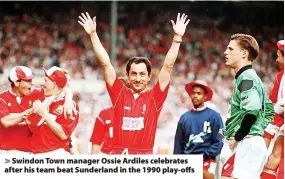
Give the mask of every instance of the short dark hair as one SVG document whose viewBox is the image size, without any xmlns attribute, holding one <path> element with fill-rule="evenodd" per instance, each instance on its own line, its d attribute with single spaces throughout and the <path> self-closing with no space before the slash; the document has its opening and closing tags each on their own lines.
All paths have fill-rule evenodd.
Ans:
<svg viewBox="0 0 285 179">
<path fill-rule="evenodd" d="M 135 63 L 135 64 L 144 63 L 146 65 L 148 73 L 149 76 L 151 73 L 152 66 L 149 60 L 147 59 L 149 58 L 143 57 L 134 57 L 130 58 L 126 66 L 126 71 L 128 75 L 132 64 Z"/>
<path fill-rule="evenodd" d="M 239 46 L 242 48 L 246 50 L 248 50 L 249 54 L 249 58 L 247 58 L 251 61 L 255 60 L 259 53 L 259 47 L 258 43 L 255 38 L 250 35 L 244 34 L 235 34 L 231 36 L 230 40 L 236 40 Z"/>
<path fill-rule="evenodd" d="M 192 86 L 192 90 L 194 87 L 199 87 L 203 89 L 205 92 L 205 94 L 207 94 L 207 90 L 204 86 L 197 84 L 196 84 Z"/>
<path fill-rule="evenodd" d="M 14 82 L 9 78 L 11 77 L 8 77 L 8 80 L 11 84 L 11 88 L 15 87 L 15 86 Z"/>
</svg>

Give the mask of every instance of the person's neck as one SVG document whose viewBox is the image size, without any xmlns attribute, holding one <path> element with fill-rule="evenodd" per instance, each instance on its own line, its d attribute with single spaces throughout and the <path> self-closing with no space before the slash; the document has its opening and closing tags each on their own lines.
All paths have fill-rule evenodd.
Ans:
<svg viewBox="0 0 285 179">
<path fill-rule="evenodd" d="M 205 109 L 206 107 L 204 103 L 202 105 L 198 106 L 193 106 L 193 110 L 196 111 L 201 111 Z"/>
<path fill-rule="evenodd" d="M 18 97 L 22 97 L 23 96 L 15 86 L 14 88 L 12 88 L 10 89 L 13 94 Z"/>
<path fill-rule="evenodd" d="M 240 61 L 240 62 L 234 69 L 235 73 L 236 73 L 243 67 L 248 65 L 252 65 L 252 62 L 250 61 Z"/>
<path fill-rule="evenodd" d="M 53 96 L 59 96 L 61 94 L 62 90 L 55 90 L 52 95 Z"/>
<path fill-rule="evenodd" d="M 146 90 L 147 89 L 145 89 L 141 91 L 134 91 L 134 90 L 130 88 L 133 94 L 134 95 L 138 95 L 138 96 Z"/>
</svg>

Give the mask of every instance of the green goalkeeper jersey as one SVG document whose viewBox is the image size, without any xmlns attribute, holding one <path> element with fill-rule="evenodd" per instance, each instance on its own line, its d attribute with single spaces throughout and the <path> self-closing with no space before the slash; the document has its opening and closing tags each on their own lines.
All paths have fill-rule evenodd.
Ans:
<svg viewBox="0 0 285 179">
<path fill-rule="evenodd" d="M 258 136 L 263 136 L 264 130 L 273 118 L 274 114 L 274 110 L 272 102 L 267 97 L 265 88 L 261 80 L 254 70 L 250 64 L 240 69 L 235 78 L 236 79 L 231 100 L 229 106 L 227 119 L 226 124 L 225 137 L 228 139 L 236 134 L 241 125 L 242 120 L 246 114 L 254 114 L 257 118 L 256 122 L 253 125 L 250 130 L 249 135 Z"/>
</svg>

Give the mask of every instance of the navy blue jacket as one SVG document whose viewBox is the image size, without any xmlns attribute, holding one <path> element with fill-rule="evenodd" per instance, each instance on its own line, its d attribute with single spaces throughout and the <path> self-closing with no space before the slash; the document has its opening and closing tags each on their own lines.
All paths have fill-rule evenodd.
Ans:
<svg viewBox="0 0 285 179">
<path fill-rule="evenodd" d="M 215 159 L 216 156 L 220 154 L 223 144 L 221 135 L 223 128 L 223 123 L 220 114 L 210 108 L 206 107 L 203 111 L 198 111 L 190 110 L 183 114 L 180 119 L 178 123 L 176 132 L 175 137 L 174 150 L 174 154 L 203 154 L 204 159 Z"/>
</svg>

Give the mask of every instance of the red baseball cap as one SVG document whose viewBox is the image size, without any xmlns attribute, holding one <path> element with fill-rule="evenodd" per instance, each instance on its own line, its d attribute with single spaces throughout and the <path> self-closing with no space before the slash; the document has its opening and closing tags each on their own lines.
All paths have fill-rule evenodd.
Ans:
<svg viewBox="0 0 285 179">
<path fill-rule="evenodd" d="M 284 51 L 284 40 L 281 40 L 277 42 L 277 46 L 280 50 Z"/>
<path fill-rule="evenodd" d="M 16 66 L 12 68 L 10 72 L 9 77 L 12 82 L 15 82 L 19 80 L 33 80 L 31 79 L 35 76 L 33 76 L 32 71 L 30 68 L 23 66 Z"/>
<path fill-rule="evenodd" d="M 64 72 L 61 68 L 55 66 L 51 67 L 51 68 L 47 70 L 44 67 L 43 69 L 46 77 L 48 77 L 51 81 L 55 82 L 58 87 L 62 88 L 66 86 L 67 82 L 67 78 Z"/>
<path fill-rule="evenodd" d="M 196 80 L 196 81 L 191 82 L 187 84 L 186 83 L 185 89 L 189 96 L 192 94 L 192 90 L 193 86 L 201 86 L 206 90 L 207 94 L 206 101 L 210 101 L 212 99 L 213 95 L 213 91 L 211 89 L 204 81 L 200 80 Z"/>
</svg>

